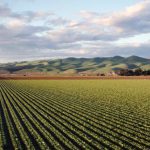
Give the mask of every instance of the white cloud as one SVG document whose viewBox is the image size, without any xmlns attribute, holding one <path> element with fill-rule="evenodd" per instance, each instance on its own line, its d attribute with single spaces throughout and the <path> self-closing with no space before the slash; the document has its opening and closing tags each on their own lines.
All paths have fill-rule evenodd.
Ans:
<svg viewBox="0 0 150 150">
<path fill-rule="evenodd" d="M 64 42 L 68 43 L 70 42 L 89 41 L 93 41 L 97 40 L 106 41 L 113 41 L 117 40 L 121 38 L 126 38 L 145 33 L 150 33 L 150 1 L 146 0 L 139 3 L 134 6 L 129 7 L 121 11 L 111 13 L 107 14 L 99 14 L 96 12 L 92 12 L 84 11 L 80 12 L 81 18 L 80 20 L 74 20 L 66 23 L 63 28 L 59 28 L 55 30 L 48 32 L 49 33 L 48 37 L 52 40 L 60 42 Z M 59 23 L 62 24 L 61 18 Z"/>
<path fill-rule="evenodd" d="M 25 22 L 22 20 L 16 19 L 12 19 L 8 21 L 6 25 L 7 26 L 11 28 L 17 28 L 20 27 L 18 28 L 25 26 Z"/>
<path fill-rule="evenodd" d="M 139 42 L 132 43 L 128 42 L 124 45 L 115 42 L 122 39 L 127 39 L 134 36 L 143 34 L 150 33 L 150 0 L 144 0 L 144 1 L 120 11 L 106 14 L 100 14 L 97 12 L 89 12 L 84 10 L 80 12 L 80 19 L 76 20 L 70 20 L 57 16 L 51 12 L 44 12 L 40 11 L 36 12 L 28 11 L 19 13 L 12 10 L 6 6 L 0 6 L 0 16 L 1 20 L 0 27 L 0 35 L 0 54 L 3 59 L 10 57 L 21 60 L 21 58 L 38 58 L 45 57 L 45 55 L 52 57 L 59 56 L 78 56 L 87 57 L 117 55 L 129 55 L 133 54 L 137 55 L 150 56 L 149 50 L 150 48 L 150 43 L 148 42 L 139 43 Z"/>
<path fill-rule="evenodd" d="M 6 17 L 10 15 L 11 15 L 12 11 L 11 13 L 11 9 L 6 6 L 2 5 L 0 5 L 0 17 Z"/>
</svg>

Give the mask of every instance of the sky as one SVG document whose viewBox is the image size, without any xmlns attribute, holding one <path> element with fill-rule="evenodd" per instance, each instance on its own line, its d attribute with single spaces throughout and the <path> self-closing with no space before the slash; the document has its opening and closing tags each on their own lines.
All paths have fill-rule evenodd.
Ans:
<svg viewBox="0 0 150 150">
<path fill-rule="evenodd" d="M 126 57 L 133 55 L 150 58 L 150 0 L 78 0 L 15 0 L 0 0 L 0 63 L 19 61 L 62 58 L 69 57 L 109 57 L 118 55 Z"/>
</svg>

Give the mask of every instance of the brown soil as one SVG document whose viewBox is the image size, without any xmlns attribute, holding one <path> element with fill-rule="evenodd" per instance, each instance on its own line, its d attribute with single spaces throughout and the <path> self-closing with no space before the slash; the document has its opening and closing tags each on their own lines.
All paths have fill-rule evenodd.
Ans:
<svg viewBox="0 0 150 150">
<path fill-rule="evenodd" d="M 13 76 L 4 76 L 0 75 L 0 80 L 91 80 L 95 79 L 93 80 L 100 79 L 148 79 L 149 81 L 150 77 L 150 76 L 19 76 L 21 75 Z"/>
</svg>

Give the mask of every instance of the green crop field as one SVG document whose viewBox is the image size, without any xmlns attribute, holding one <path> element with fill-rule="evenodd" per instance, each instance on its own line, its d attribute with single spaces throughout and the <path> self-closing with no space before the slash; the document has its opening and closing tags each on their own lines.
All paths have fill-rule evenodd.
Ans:
<svg viewBox="0 0 150 150">
<path fill-rule="evenodd" d="M 150 150 L 150 80 L 58 80 L 4 80 L 0 80 L 0 149 L 24 149 L 22 150 L 31 149 L 39 150 L 41 149 L 46 150 L 50 149 L 55 150 L 59 150 L 63 149 L 67 150 L 82 149 L 97 150 L 95 149 L 122 150 L 126 149 L 135 150 Z"/>
</svg>

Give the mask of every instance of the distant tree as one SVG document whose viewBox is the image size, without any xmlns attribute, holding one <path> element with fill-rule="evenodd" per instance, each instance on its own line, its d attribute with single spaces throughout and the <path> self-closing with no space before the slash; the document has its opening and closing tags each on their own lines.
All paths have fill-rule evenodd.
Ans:
<svg viewBox="0 0 150 150">
<path fill-rule="evenodd" d="M 105 74 L 103 73 L 101 73 L 100 76 L 105 76 Z"/>
<path fill-rule="evenodd" d="M 146 71 L 144 71 L 140 68 L 139 68 L 135 70 L 134 71 L 130 69 L 122 69 L 117 72 L 118 75 L 123 76 L 135 76 L 146 75 L 150 75 L 150 70 Z"/>
<path fill-rule="evenodd" d="M 97 73 L 97 76 L 100 76 L 100 73 Z"/>
<path fill-rule="evenodd" d="M 138 76 L 142 75 L 143 71 L 141 68 L 139 68 L 135 70 L 134 73 L 137 77 Z"/>
<path fill-rule="evenodd" d="M 150 70 L 143 70 L 140 68 L 137 69 L 133 71 L 133 70 L 126 69 L 122 69 L 116 72 L 116 74 L 120 75 L 121 76 L 135 76 L 146 75 L 144 76 L 149 75 L 150 75 Z"/>
<path fill-rule="evenodd" d="M 128 70 L 128 76 L 134 76 L 134 71 L 132 70 Z"/>
<path fill-rule="evenodd" d="M 150 75 L 150 70 L 148 70 L 147 73 L 147 75 Z"/>
<path fill-rule="evenodd" d="M 150 75 L 150 70 L 145 70 L 144 72 L 143 70 L 143 75 Z"/>
<path fill-rule="evenodd" d="M 129 75 L 128 74 L 128 69 L 121 69 L 118 73 L 118 75 L 125 76 Z"/>
</svg>

